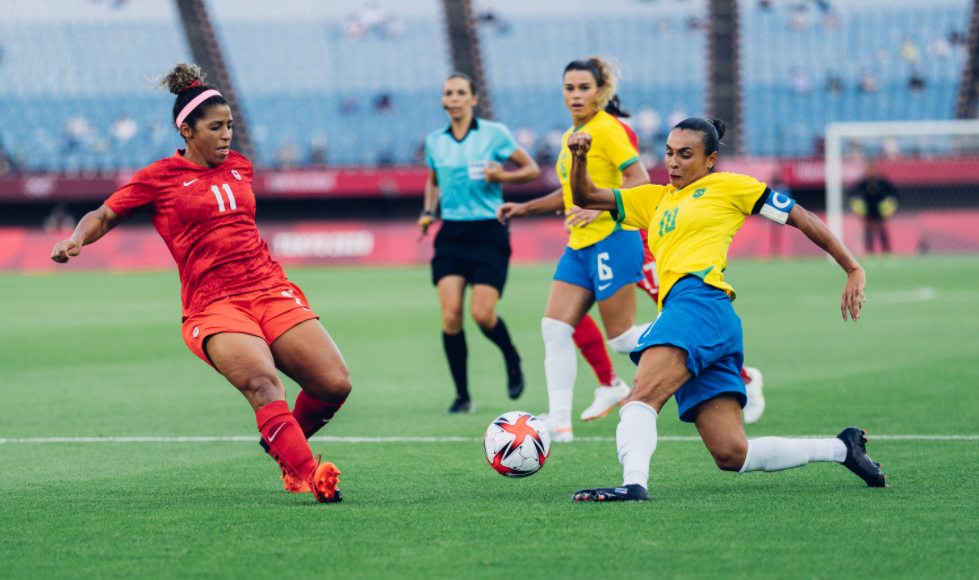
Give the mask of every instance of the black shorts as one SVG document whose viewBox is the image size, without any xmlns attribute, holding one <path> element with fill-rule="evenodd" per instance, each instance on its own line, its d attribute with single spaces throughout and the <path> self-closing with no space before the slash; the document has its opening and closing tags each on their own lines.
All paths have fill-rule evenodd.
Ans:
<svg viewBox="0 0 979 580">
<path fill-rule="evenodd" d="M 434 243 L 435 253 L 431 263 L 433 284 L 437 285 L 439 280 L 445 276 L 456 275 L 464 277 L 469 284 L 484 284 L 496 288 L 502 295 L 507 276 L 511 250 L 508 227 L 494 219 L 490 220 L 458 221 L 443 221 Z"/>
</svg>

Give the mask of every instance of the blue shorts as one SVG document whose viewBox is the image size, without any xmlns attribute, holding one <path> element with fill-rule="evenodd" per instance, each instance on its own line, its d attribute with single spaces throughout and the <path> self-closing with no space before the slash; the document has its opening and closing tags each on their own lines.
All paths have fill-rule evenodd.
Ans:
<svg viewBox="0 0 979 580">
<path fill-rule="evenodd" d="M 642 269 L 644 257 L 642 240 L 638 231 L 621 230 L 592 245 L 577 250 L 567 247 L 557 266 L 553 279 L 582 287 L 594 292 L 597 301 L 601 301 L 609 297 L 623 286 L 636 283 L 643 279 Z"/>
<path fill-rule="evenodd" d="M 699 404 L 724 393 L 735 394 L 743 408 L 746 402 L 745 386 L 740 374 L 744 359 L 741 321 L 734 311 L 729 296 L 721 290 L 706 284 L 697 277 L 689 276 L 680 280 L 670 289 L 661 312 L 654 324 L 640 337 L 639 344 L 630 356 L 637 366 L 643 350 L 660 345 L 670 345 L 687 351 L 686 366 L 693 376 L 675 394 L 681 421 L 695 422 L 694 408 Z"/>
</svg>

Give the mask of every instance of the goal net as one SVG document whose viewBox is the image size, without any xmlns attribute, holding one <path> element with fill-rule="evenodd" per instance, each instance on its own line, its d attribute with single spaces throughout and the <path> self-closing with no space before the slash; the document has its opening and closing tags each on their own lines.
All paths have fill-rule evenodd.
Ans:
<svg viewBox="0 0 979 580">
<path fill-rule="evenodd" d="M 831 230 L 856 253 L 885 252 L 902 255 L 933 253 L 979 253 L 979 121 L 952 121 L 837 123 L 827 125 L 825 154 L 827 222 Z"/>
</svg>

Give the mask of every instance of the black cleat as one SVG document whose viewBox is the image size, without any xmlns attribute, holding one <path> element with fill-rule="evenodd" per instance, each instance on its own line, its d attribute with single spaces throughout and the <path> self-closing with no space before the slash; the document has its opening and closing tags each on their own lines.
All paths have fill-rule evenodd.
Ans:
<svg viewBox="0 0 979 580">
<path fill-rule="evenodd" d="M 457 398 L 449 409 L 446 410 L 446 414 L 474 413 L 474 405 L 471 400 Z"/>
<path fill-rule="evenodd" d="M 264 437 L 261 437 L 259 443 L 265 452 L 271 456 L 272 455 L 269 444 L 265 441 Z"/>
<path fill-rule="evenodd" d="M 573 501 L 648 501 L 650 497 L 647 490 L 638 484 L 625 485 L 627 486 L 579 490 L 573 496 Z"/>
<path fill-rule="evenodd" d="M 867 441 L 866 431 L 855 427 L 847 427 L 836 437 L 843 441 L 847 449 L 846 459 L 842 464 L 862 479 L 871 487 L 888 487 L 887 476 L 881 471 L 879 463 L 875 463 L 867 454 L 865 446 Z"/>
<path fill-rule="evenodd" d="M 515 360 L 511 363 L 507 362 L 508 386 L 508 394 L 510 398 L 514 400 L 520 397 L 525 387 L 525 380 L 519 355 L 515 353 Z"/>
</svg>

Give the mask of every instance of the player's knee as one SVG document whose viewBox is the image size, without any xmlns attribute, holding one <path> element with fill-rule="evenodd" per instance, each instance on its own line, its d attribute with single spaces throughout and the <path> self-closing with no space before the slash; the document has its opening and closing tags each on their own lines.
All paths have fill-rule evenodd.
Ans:
<svg viewBox="0 0 979 580">
<path fill-rule="evenodd" d="M 265 404 L 272 401 L 284 399 L 284 390 L 278 382 L 272 377 L 264 373 L 249 377 L 239 389 L 250 399 Z"/>
<path fill-rule="evenodd" d="M 352 389 L 349 371 L 345 364 L 339 365 L 341 366 L 316 373 L 301 382 L 301 387 L 311 395 L 323 401 L 333 404 L 340 404 L 348 397 Z"/>
<path fill-rule="evenodd" d="M 495 327 L 496 321 L 495 308 L 491 307 L 473 305 L 471 311 L 474 321 L 483 329 L 489 330 Z"/>
<path fill-rule="evenodd" d="M 338 373 L 336 376 L 332 377 L 328 386 L 328 391 L 334 400 L 341 402 L 347 398 L 352 390 L 352 385 L 349 374 L 349 373 L 345 367 L 342 373 Z"/>
<path fill-rule="evenodd" d="M 746 442 L 731 442 L 718 446 L 710 451 L 718 468 L 724 471 L 732 471 L 736 472 L 740 470 L 744 464 L 747 452 L 747 446 Z"/>
<path fill-rule="evenodd" d="M 455 334 L 461 331 L 463 322 L 462 317 L 462 309 L 461 308 L 444 308 L 442 312 L 443 328 L 446 333 Z"/>
</svg>

